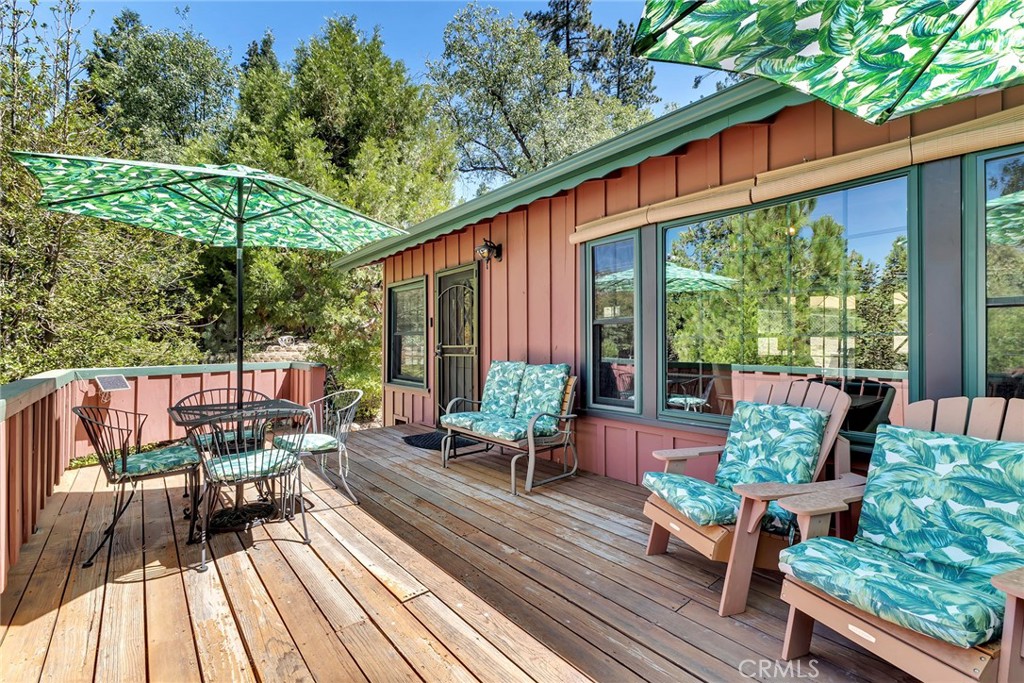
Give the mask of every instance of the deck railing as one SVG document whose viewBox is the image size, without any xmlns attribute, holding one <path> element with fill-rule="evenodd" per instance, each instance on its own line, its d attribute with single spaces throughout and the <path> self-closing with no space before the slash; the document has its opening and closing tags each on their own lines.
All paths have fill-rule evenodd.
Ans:
<svg viewBox="0 0 1024 683">
<path fill-rule="evenodd" d="M 234 386 L 235 364 L 209 365 L 58 370 L 44 373 L 0 386 L 0 566 L 0 592 L 5 588 L 9 568 L 17 561 L 22 546 L 35 530 L 38 516 L 72 458 L 91 453 L 91 448 L 84 432 L 71 413 L 74 405 L 102 405 L 149 414 L 143 432 L 143 443 L 155 443 L 183 437 L 185 433 L 170 420 L 166 409 L 185 395 L 205 389 Z M 325 368 L 318 364 L 294 363 L 254 363 L 245 365 L 245 386 L 278 398 L 284 398 L 304 404 L 323 395 Z M 107 393 L 101 391 L 93 378 L 106 374 L 122 374 L 128 379 L 129 389 Z"/>
</svg>

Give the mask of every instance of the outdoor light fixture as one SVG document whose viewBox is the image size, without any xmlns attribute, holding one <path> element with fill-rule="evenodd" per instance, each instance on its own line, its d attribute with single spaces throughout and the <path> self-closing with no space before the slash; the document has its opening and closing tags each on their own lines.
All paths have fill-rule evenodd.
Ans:
<svg viewBox="0 0 1024 683">
<path fill-rule="evenodd" d="M 485 266 L 489 268 L 489 263 L 492 258 L 498 261 L 502 261 L 502 245 L 496 244 L 489 239 L 485 238 L 482 245 L 475 247 L 475 252 L 478 258 L 484 262 Z"/>
</svg>

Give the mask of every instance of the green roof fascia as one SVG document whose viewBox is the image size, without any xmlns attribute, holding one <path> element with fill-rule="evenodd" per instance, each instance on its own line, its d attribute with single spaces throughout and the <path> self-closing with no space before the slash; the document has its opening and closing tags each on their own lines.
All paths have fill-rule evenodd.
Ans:
<svg viewBox="0 0 1024 683">
<path fill-rule="evenodd" d="M 375 242 L 335 261 L 335 266 L 345 270 L 369 264 L 409 248 L 545 197 L 576 187 L 585 181 L 600 178 L 616 170 L 635 165 L 648 158 L 669 153 L 687 142 L 708 138 L 734 125 L 760 120 L 788 107 L 812 101 L 811 97 L 763 79 L 745 81 L 672 112 L 498 188 L 408 228 L 408 234 Z"/>
<path fill-rule="evenodd" d="M 9 383 L 0 385 L 0 421 L 62 387 L 76 380 L 90 380 L 100 375 L 119 374 L 129 377 L 183 375 L 222 372 L 234 372 L 237 367 L 234 363 L 158 366 L 95 368 L 69 369 L 49 371 Z M 264 370 L 285 369 L 308 370 L 322 364 L 306 362 L 283 362 L 245 363 L 244 370 Z"/>
</svg>

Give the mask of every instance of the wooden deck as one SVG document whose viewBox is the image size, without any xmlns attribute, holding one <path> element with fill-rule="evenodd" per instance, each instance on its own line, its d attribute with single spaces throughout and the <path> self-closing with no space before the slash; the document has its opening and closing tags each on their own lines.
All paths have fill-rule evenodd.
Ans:
<svg viewBox="0 0 1024 683">
<path fill-rule="evenodd" d="M 639 512 L 645 494 L 641 488 L 587 474 L 514 499 L 507 491 L 507 456 L 467 457 L 442 471 L 439 454 L 407 447 L 400 437 L 421 427 L 401 427 L 353 433 L 351 483 L 362 503 L 352 506 L 316 476 L 308 476 L 312 546 L 302 545 L 297 524 L 273 523 L 249 533 L 214 536 L 211 571 L 197 573 L 198 547 L 186 545 L 187 521 L 180 518 L 182 481 L 148 482 L 120 523 L 111 555 L 85 570 L 78 565 L 109 519 L 112 494 L 95 467 L 68 472 L 47 506 L 0 599 L 0 676 L 4 681 L 237 680 L 399 681 L 403 680 L 678 681 L 750 680 L 760 661 L 777 659 L 787 611 L 778 598 L 779 576 L 757 575 L 747 613 L 722 620 L 716 612 L 724 568 L 676 545 L 668 556 L 644 557 L 647 526 Z M 815 639 L 813 657 L 800 661 L 804 676 L 817 671 L 816 680 L 907 680 L 906 676 L 835 634 Z M 762 680 L 780 680 L 778 671 Z"/>
</svg>

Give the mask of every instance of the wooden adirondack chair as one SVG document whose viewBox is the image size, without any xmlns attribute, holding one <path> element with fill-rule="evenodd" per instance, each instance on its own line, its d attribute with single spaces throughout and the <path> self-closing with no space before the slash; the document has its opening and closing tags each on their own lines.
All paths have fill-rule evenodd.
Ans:
<svg viewBox="0 0 1024 683">
<path fill-rule="evenodd" d="M 924 680 L 1014 683 L 1024 680 L 1024 567 L 993 576 L 990 583 L 1006 594 L 1001 644 L 995 640 L 972 647 L 957 645 L 878 617 L 792 576 L 794 569 L 783 565 L 787 571 L 781 597 L 791 605 L 783 650 L 785 660 L 809 654 L 814 622 L 819 622 L 857 642 L 870 651 Z M 978 398 L 955 397 L 917 402 L 909 406 L 905 414 L 906 426 L 916 429 L 1011 442 L 1024 442 L 1024 399 Z M 786 499 L 779 504 L 796 515 L 803 539 L 811 539 L 826 532 L 832 515 L 848 510 L 850 504 L 863 498 L 865 487 L 859 486 L 838 491 L 825 491 Z M 958 592 L 965 591 L 957 580 Z"/>
<path fill-rule="evenodd" d="M 792 495 L 806 494 L 824 488 L 855 486 L 864 482 L 864 477 L 850 473 L 849 441 L 837 435 L 851 403 L 850 396 L 836 388 L 820 383 L 796 381 L 786 384 L 764 384 L 753 397 L 756 403 L 783 404 L 821 409 L 829 415 L 811 482 L 806 484 L 750 484 L 736 487 L 734 491 L 743 495 L 735 525 L 699 525 L 655 492 L 645 502 L 644 513 L 652 522 L 647 555 L 666 553 L 670 535 L 675 536 L 709 559 L 728 562 L 719 614 L 727 616 L 745 611 L 753 567 L 777 569 L 779 551 L 789 544 L 788 536 L 763 532 L 761 524 L 770 503 Z M 656 451 L 653 456 L 665 462 L 665 473 L 684 474 L 686 461 L 705 455 L 722 455 L 724 445 Z M 826 461 L 834 449 L 834 481 L 821 481 Z"/>
</svg>

